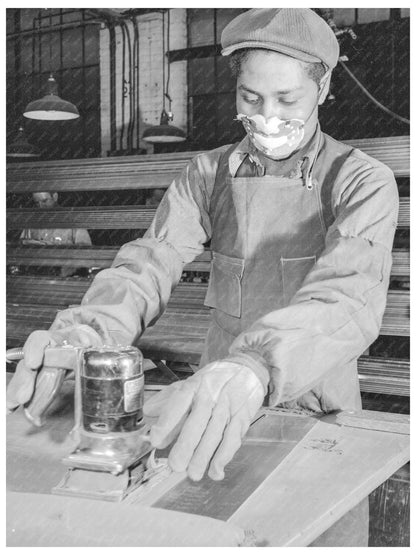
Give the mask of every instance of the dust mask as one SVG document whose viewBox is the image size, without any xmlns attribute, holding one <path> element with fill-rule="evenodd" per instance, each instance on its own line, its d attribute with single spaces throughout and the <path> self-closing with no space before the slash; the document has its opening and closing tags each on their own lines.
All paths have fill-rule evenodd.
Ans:
<svg viewBox="0 0 416 555">
<path fill-rule="evenodd" d="M 263 115 L 259 114 L 252 116 L 248 116 L 244 114 L 237 114 L 236 119 L 241 121 L 252 143 L 258 150 L 271 159 L 278 160 L 289 157 L 294 151 L 298 149 L 304 137 L 305 131 L 305 125 L 312 115 L 312 111 L 306 121 L 298 119 L 282 120 L 275 116 L 266 120 Z M 319 89 L 318 104 L 322 104 L 328 93 L 331 74 L 331 71 L 327 71 L 322 78 L 319 85 Z"/>
<path fill-rule="evenodd" d="M 305 122 L 299 119 L 281 120 L 275 116 L 266 120 L 263 115 L 257 114 L 250 117 L 243 114 L 238 114 L 236 119 L 241 121 L 252 143 L 257 149 L 268 157 L 277 160 L 285 158 L 289 156 L 298 148 L 304 137 L 304 128 Z"/>
</svg>

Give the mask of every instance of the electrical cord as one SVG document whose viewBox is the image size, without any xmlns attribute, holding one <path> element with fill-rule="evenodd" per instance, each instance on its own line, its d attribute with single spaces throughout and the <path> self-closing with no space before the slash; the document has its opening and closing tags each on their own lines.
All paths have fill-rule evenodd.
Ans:
<svg viewBox="0 0 416 555">
<path fill-rule="evenodd" d="M 389 109 L 379 102 L 366 88 L 351 71 L 347 66 L 343 60 L 339 60 L 340 65 L 343 67 L 346 72 L 373 103 L 392 117 L 406 124 L 410 125 L 410 120 L 399 115 Z"/>
<path fill-rule="evenodd" d="M 339 62 L 346 72 L 373 103 L 379 108 L 394 118 L 406 124 L 410 125 L 410 120 L 399 115 L 394 112 L 379 102 L 366 88 L 351 71 L 340 57 Z M 346 27 L 342 29 L 339 29 L 333 18 L 334 10 L 332 9 L 316 9 L 317 13 L 326 21 L 333 31 L 337 38 L 342 35 L 347 33 L 351 36 L 353 40 L 357 39 L 357 36 L 351 27 Z"/>
</svg>

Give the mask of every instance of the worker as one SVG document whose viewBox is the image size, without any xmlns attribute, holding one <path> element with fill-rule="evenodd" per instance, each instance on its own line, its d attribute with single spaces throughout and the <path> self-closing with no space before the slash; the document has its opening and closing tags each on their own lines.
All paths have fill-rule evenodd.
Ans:
<svg viewBox="0 0 416 555">
<path fill-rule="evenodd" d="M 78 245 L 91 246 L 92 242 L 87 229 L 72 229 L 66 228 L 64 229 L 27 229 L 23 230 L 20 236 L 21 243 L 25 245 Z M 58 206 L 58 192 L 36 192 L 32 194 L 33 202 L 41 209 L 52 209 Z"/>
<path fill-rule="evenodd" d="M 89 234 L 87 230 L 81 228 L 77 229 L 65 228 L 53 228 L 51 229 L 24 229 L 20 236 L 20 241 L 23 245 L 44 246 L 48 245 L 63 246 L 73 245 L 84 246 L 91 246 L 92 242 Z M 33 202 L 41 209 L 52 209 L 58 206 L 58 192 L 36 192 L 32 194 Z M 70 267 L 61 267 L 60 272 L 61 277 L 67 277 L 74 274 L 78 268 Z"/>
<path fill-rule="evenodd" d="M 151 439 L 155 448 L 171 445 L 169 464 L 176 471 L 186 471 L 193 480 L 200 480 L 207 468 L 211 479 L 221 480 L 253 418 L 267 397 L 268 404 L 311 414 L 320 414 L 342 409 L 359 409 L 361 405 L 356 360 L 378 336 L 386 301 L 391 265 L 391 250 L 398 214 L 398 192 L 392 171 L 377 160 L 322 133 L 318 119 L 318 107 L 324 102 L 340 49 L 334 33 L 322 18 L 309 9 L 248 9 L 229 23 L 222 32 L 222 54 L 231 57 L 231 69 L 236 77 L 236 116 L 247 132 L 242 142 L 197 155 L 167 190 L 145 237 L 122 246 L 111 268 L 99 273 L 79 306 L 61 311 L 48 331 L 36 331 L 25 341 L 25 358 L 8 390 L 8 407 L 12 409 L 32 396 L 35 370 L 41 367 L 44 346 L 67 340 L 84 345 L 135 343 L 144 329 L 162 313 L 185 265 L 203 252 L 206 241 L 211 240 L 212 269 L 205 302 L 213 312 L 199 371 L 184 381 L 175 383 L 146 402 L 145 414 L 158 419 L 152 428 Z M 359 545 L 362 539 L 350 537 L 348 545 Z"/>
</svg>

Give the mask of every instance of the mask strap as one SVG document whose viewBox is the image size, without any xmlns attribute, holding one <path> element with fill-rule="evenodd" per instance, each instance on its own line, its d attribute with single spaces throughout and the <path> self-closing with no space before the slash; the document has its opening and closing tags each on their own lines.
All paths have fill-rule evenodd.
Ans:
<svg viewBox="0 0 416 555">
<path fill-rule="evenodd" d="M 319 89 L 318 104 L 322 104 L 324 101 L 328 93 L 329 89 L 329 83 L 331 78 L 332 72 L 332 70 L 328 70 L 321 79 L 319 85 Z"/>
</svg>

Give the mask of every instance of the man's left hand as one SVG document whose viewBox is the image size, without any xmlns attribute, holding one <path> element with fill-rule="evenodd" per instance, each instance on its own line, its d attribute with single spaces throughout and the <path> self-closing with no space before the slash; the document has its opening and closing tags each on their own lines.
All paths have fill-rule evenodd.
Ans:
<svg viewBox="0 0 416 555">
<path fill-rule="evenodd" d="M 156 448 L 165 448 L 177 437 L 169 455 L 169 466 L 175 471 L 186 471 L 192 480 L 200 480 L 209 464 L 208 476 L 216 481 L 224 478 L 224 468 L 233 457 L 240 446 L 242 439 L 249 427 L 252 420 L 262 405 L 266 391 L 256 374 L 248 367 L 224 360 L 209 364 L 190 378 L 173 384 L 147 401 L 144 406 L 144 415 L 159 418 L 151 430 L 150 437 L 152 445 Z"/>
</svg>

